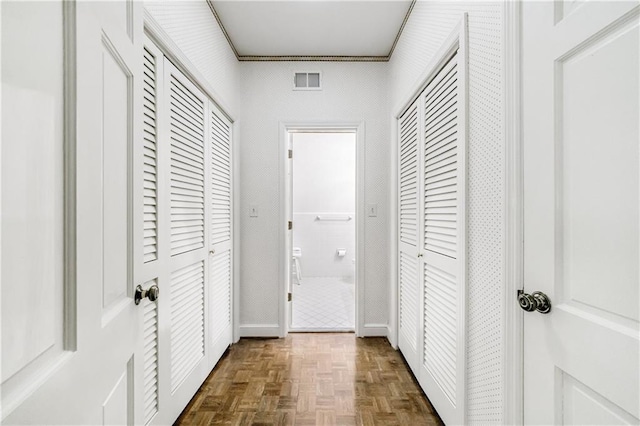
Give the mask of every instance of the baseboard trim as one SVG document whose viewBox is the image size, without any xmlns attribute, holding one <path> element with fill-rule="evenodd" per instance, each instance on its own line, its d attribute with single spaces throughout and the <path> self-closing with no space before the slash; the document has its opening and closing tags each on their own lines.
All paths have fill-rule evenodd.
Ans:
<svg viewBox="0 0 640 426">
<path fill-rule="evenodd" d="M 240 325 L 239 329 L 240 337 L 279 337 L 281 332 L 280 326 L 276 324 L 251 324 L 247 325 Z"/>
<path fill-rule="evenodd" d="M 365 324 L 362 328 L 362 333 L 360 337 L 387 337 L 389 329 L 387 324 Z"/>
</svg>

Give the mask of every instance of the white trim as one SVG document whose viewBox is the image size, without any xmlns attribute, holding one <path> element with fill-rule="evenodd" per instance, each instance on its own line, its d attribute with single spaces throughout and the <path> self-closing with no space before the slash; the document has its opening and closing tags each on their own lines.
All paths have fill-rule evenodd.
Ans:
<svg viewBox="0 0 640 426">
<path fill-rule="evenodd" d="M 357 336 L 362 337 L 388 337 L 388 324 L 365 324 L 362 328 L 361 333 Z"/>
<path fill-rule="evenodd" d="M 208 97 L 209 97 L 223 114 L 233 123 L 234 121 L 234 112 L 230 109 L 228 104 L 220 94 L 208 83 L 206 78 L 199 72 L 197 68 L 174 42 L 145 7 L 144 12 L 144 29 L 145 33 L 156 45 L 163 53 L 167 59 Z"/>
<path fill-rule="evenodd" d="M 503 301 L 504 316 L 503 321 L 504 336 L 503 355 L 503 423 L 515 425 L 523 425 L 523 397 L 524 393 L 523 370 L 523 312 L 515 301 L 517 290 L 523 288 L 523 194 L 522 106 L 521 67 L 521 3 L 506 1 L 504 5 L 503 15 L 504 39 L 504 116 L 505 153 L 504 176 L 505 205 L 504 277 L 505 283 Z"/>
<path fill-rule="evenodd" d="M 399 209 L 398 200 L 398 163 L 397 159 L 399 154 L 398 146 L 399 144 L 398 137 L 399 131 L 397 118 L 391 116 L 391 133 L 390 138 L 391 144 L 390 151 L 390 201 L 391 205 L 390 212 L 390 239 L 389 280 L 389 297 L 390 303 L 389 307 L 388 330 L 387 336 L 390 343 L 394 349 L 398 350 L 399 338 L 399 302 L 398 257 L 399 247 L 398 243 L 399 237 L 399 217 L 398 213 Z"/>
<path fill-rule="evenodd" d="M 281 329 L 280 325 L 276 324 L 250 324 L 246 325 L 239 325 L 239 333 L 240 337 L 280 337 Z"/>
<path fill-rule="evenodd" d="M 63 126 L 64 138 L 64 254 L 64 279 L 63 326 L 64 330 L 63 343 L 64 350 L 73 351 L 77 350 L 77 310 L 76 249 L 76 153 L 76 50 L 76 7 L 75 2 L 63 2 L 63 64 L 64 80 L 63 84 L 64 108 Z"/>
<path fill-rule="evenodd" d="M 240 266 L 241 262 L 240 255 L 240 188 L 239 157 L 240 159 L 238 131 L 238 122 L 231 122 L 231 133 L 232 137 L 231 144 L 233 173 L 232 174 L 232 260 L 233 264 L 232 275 L 232 343 L 237 343 L 241 337 L 240 324 Z"/>
<path fill-rule="evenodd" d="M 288 332 L 289 321 L 286 301 L 290 278 L 287 273 L 287 263 L 293 254 L 285 252 L 287 234 L 286 223 L 288 221 L 289 207 L 286 202 L 286 193 L 288 186 L 286 167 L 288 144 L 288 135 L 292 132 L 355 132 L 356 136 L 356 210 L 355 214 L 356 226 L 356 267 L 355 286 L 356 298 L 355 315 L 356 319 L 355 330 L 356 336 L 361 336 L 364 328 L 365 274 L 364 268 L 365 250 L 364 240 L 365 232 L 365 176 L 364 172 L 365 162 L 365 122 L 352 122 L 306 121 L 304 122 L 279 122 L 279 151 L 280 155 L 279 168 L 280 211 L 279 236 L 279 266 L 280 288 L 279 307 L 280 337 L 285 337 Z"/>
</svg>

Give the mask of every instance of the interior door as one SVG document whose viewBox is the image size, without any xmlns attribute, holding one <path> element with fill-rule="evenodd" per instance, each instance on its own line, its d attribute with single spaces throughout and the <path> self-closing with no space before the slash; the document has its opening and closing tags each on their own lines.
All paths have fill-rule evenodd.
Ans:
<svg viewBox="0 0 640 426">
<path fill-rule="evenodd" d="M 521 305 L 534 311 L 524 313 L 524 420 L 526 424 L 638 424 L 639 418 L 639 174 L 639 51 L 639 7 L 637 2 L 523 2 L 524 198 L 524 294 L 520 296 Z M 543 296 L 535 291 L 543 292 L 550 301 L 550 312 Z"/>
<path fill-rule="evenodd" d="M 210 331 L 211 358 L 214 363 L 219 359 L 226 349 L 232 342 L 232 282 L 233 260 L 232 250 L 233 246 L 232 195 L 233 180 L 232 175 L 232 126 L 230 122 L 213 102 L 209 101 L 209 183 L 210 229 L 209 245 Z"/>
<path fill-rule="evenodd" d="M 51 229 L 65 233 L 65 248 L 52 248 L 44 232 L 38 245 L 46 250 L 31 257 L 16 258 L 17 265 L 40 267 L 41 259 L 56 258 L 64 253 L 64 262 L 55 268 L 65 268 L 63 291 L 34 304 L 40 309 L 20 313 L 12 319 L 29 329 L 31 322 L 40 325 L 21 337 L 30 347 L 59 348 L 47 362 L 27 365 L 13 377 L 14 383 L 3 382 L 3 400 L 5 423 L 48 424 L 132 424 L 138 420 L 139 406 L 134 390 L 137 329 L 142 311 L 134 303 L 134 290 L 132 238 L 132 152 L 138 129 L 135 119 L 139 104 L 135 93 L 139 90 L 140 54 L 141 5 L 135 2 L 79 2 L 65 5 L 65 29 L 71 34 L 75 22 L 75 50 L 68 44 L 65 53 L 74 56 L 77 66 L 65 69 L 66 81 L 76 88 L 73 93 L 67 85 L 65 132 L 68 143 L 65 153 L 66 167 L 64 178 L 67 184 L 64 192 L 40 193 L 44 202 L 55 196 L 55 206 L 66 206 L 66 224 L 50 223 Z M 30 115 L 43 115 L 31 125 L 45 139 L 62 128 L 62 119 L 50 116 L 53 97 L 44 96 L 42 106 L 33 105 Z M 51 269 L 51 275 L 38 277 L 40 284 L 32 283 L 27 276 L 8 282 L 3 281 L 3 298 L 6 288 L 18 289 L 41 284 L 46 294 L 60 269 Z M 22 9 L 22 24 L 27 31 L 36 31 L 37 25 L 29 27 L 31 13 L 37 16 L 40 8 L 59 7 L 50 17 L 55 23 L 62 15 L 60 3 L 49 5 L 35 3 L 34 10 Z M 52 157 L 43 157 L 42 173 L 48 170 L 50 161 L 61 157 L 62 151 L 43 145 Z M 21 355 L 21 347 L 3 340 L 3 365 L 5 353 Z M 15 134 L 9 144 L 26 148 L 34 141 Z M 56 72 L 36 65 L 23 68 L 24 74 Z M 27 170 L 39 177 L 40 163 L 33 162 Z M 27 58 L 36 51 L 24 49 L 19 58 Z M 39 300 L 42 295 L 31 292 L 26 300 Z M 62 63 L 62 50 L 55 50 L 56 62 Z M 61 341 L 55 338 L 50 329 L 61 331 Z M 27 181 L 27 192 L 36 189 Z M 36 220 L 33 224 L 37 228 L 44 224 Z"/>
<path fill-rule="evenodd" d="M 158 371 L 159 413 L 153 421 L 157 424 L 173 423 L 191 399 L 211 370 L 210 353 L 211 330 L 208 298 L 212 289 L 209 283 L 209 227 L 207 223 L 207 186 L 209 126 L 208 98 L 177 68 L 156 50 L 157 61 L 163 61 L 162 70 L 159 124 L 160 217 L 159 236 L 159 260 L 162 269 L 158 271 L 161 294 L 158 306 Z"/>
<path fill-rule="evenodd" d="M 421 353 L 419 336 L 420 328 L 421 305 L 420 298 L 421 288 L 419 276 L 421 265 L 419 255 L 419 247 L 421 247 L 421 225 L 422 215 L 419 208 L 422 198 L 422 183 L 419 178 L 423 173 L 423 161 L 420 161 L 422 152 L 419 141 L 422 130 L 423 120 L 421 120 L 422 106 L 420 101 L 424 96 L 420 96 L 399 119 L 399 175 L 399 246 L 399 280 L 399 334 L 398 345 L 408 363 L 414 372 L 419 371 Z"/>
<path fill-rule="evenodd" d="M 419 140 L 423 150 L 421 158 L 424 165 L 422 207 L 423 234 L 421 263 L 419 273 L 422 279 L 421 306 L 421 361 L 418 379 L 441 417 L 446 423 L 457 424 L 464 423 L 465 336 L 464 332 L 465 282 L 465 167 L 466 147 L 464 129 L 464 55 L 456 51 L 428 84 L 420 101 L 424 106 L 423 111 L 424 133 Z"/>
</svg>

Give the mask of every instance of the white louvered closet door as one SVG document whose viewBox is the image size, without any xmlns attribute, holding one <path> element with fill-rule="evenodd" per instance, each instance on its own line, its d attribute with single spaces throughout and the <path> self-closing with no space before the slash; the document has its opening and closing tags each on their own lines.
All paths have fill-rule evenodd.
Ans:
<svg viewBox="0 0 640 426">
<path fill-rule="evenodd" d="M 399 347 L 412 370 L 417 371 L 420 361 L 420 299 L 419 248 L 421 244 L 421 216 L 420 212 L 422 185 L 419 177 L 422 173 L 420 138 L 422 128 L 421 117 L 422 108 L 418 98 L 400 118 L 398 124 L 399 155 L 398 164 L 399 177 L 398 181 L 399 207 L 398 215 L 399 221 L 399 255 L 398 259 L 399 271 Z"/>
<path fill-rule="evenodd" d="M 208 193 L 210 197 L 208 204 L 209 208 L 209 257 L 210 319 L 209 317 L 211 354 L 216 361 L 232 342 L 232 273 L 233 269 L 232 254 L 232 127 L 230 122 L 220 110 L 215 106 L 213 102 L 209 102 L 209 140 L 208 144 L 209 150 L 208 160 L 209 164 L 209 186 Z"/>
<path fill-rule="evenodd" d="M 422 306 L 422 361 L 419 374 L 419 381 L 445 423 L 460 424 L 464 421 L 463 413 L 464 393 L 464 313 L 465 245 L 464 234 L 465 152 L 463 116 L 465 103 L 460 68 L 460 56 L 456 53 L 428 84 L 420 100 L 423 106 L 422 121 L 425 128 L 421 140 L 423 154 L 422 161 L 424 169 L 421 179 L 423 186 L 422 202 L 423 218 L 421 251 L 423 255 L 420 273 L 423 283 Z"/>
<path fill-rule="evenodd" d="M 158 423 L 173 421 L 190 400 L 210 371 L 207 346 L 207 266 L 206 185 L 208 126 L 208 98 L 192 83 L 165 57 L 164 61 L 160 149 L 162 157 L 160 162 L 164 202 L 162 209 L 166 221 L 162 223 L 160 251 L 161 261 L 165 267 L 159 302 L 160 346 L 159 359 L 160 404 L 161 414 L 158 418 Z"/>
<path fill-rule="evenodd" d="M 136 270 L 136 283 L 147 289 L 154 285 L 158 286 L 162 298 L 167 287 L 165 262 L 169 259 L 164 258 L 161 249 L 164 242 L 161 230 L 167 219 L 167 212 L 162 209 L 166 203 L 162 191 L 160 159 L 160 120 L 163 116 L 161 98 L 162 93 L 163 57 L 160 51 L 146 39 L 143 50 L 142 71 L 142 139 L 139 147 L 143 153 L 136 157 L 138 167 L 136 167 L 137 185 L 142 191 L 142 195 L 137 201 L 142 204 L 141 216 L 137 217 L 136 224 L 142 223 L 141 229 L 136 231 L 136 249 L 141 253 L 142 265 L 138 264 Z M 159 301 L 153 302 L 146 298 L 139 302 L 143 312 L 142 327 L 138 343 L 140 356 L 136 361 L 137 369 L 142 371 L 142 378 L 137 378 L 136 388 L 142 393 L 142 420 L 146 426 L 158 416 L 160 395 L 159 390 Z"/>
</svg>

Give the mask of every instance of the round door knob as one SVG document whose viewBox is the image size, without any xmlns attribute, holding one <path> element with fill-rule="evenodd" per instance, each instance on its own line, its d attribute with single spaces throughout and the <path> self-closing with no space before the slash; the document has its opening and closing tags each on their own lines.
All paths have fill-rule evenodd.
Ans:
<svg viewBox="0 0 640 426">
<path fill-rule="evenodd" d="M 142 299 L 147 298 L 153 302 L 157 300 L 159 296 L 159 289 L 157 285 L 151 285 L 148 289 L 144 290 L 140 284 L 136 288 L 134 296 L 134 302 L 138 306 Z"/>
<path fill-rule="evenodd" d="M 147 291 L 146 295 L 149 300 L 153 302 L 157 300 L 159 296 L 159 289 L 157 285 L 152 285 Z"/>
<path fill-rule="evenodd" d="M 534 292 L 531 294 L 524 293 L 523 291 L 520 291 L 518 297 L 518 302 L 521 308 L 527 312 L 531 312 L 536 310 L 543 314 L 549 313 L 551 309 L 551 302 L 549 298 L 543 293 L 539 291 Z"/>
<path fill-rule="evenodd" d="M 521 293 L 518 297 L 518 301 L 521 308 L 526 311 L 529 312 L 536 310 L 536 301 L 533 297 L 532 295 L 525 293 Z"/>
</svg>

